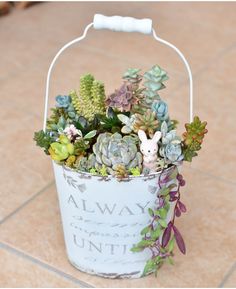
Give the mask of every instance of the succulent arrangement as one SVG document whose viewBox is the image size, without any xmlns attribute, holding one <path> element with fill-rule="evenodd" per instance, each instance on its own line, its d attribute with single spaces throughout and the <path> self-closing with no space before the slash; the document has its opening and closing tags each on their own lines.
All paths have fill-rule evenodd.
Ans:
<svg viewBox="0 0 236 289">
<path fill-rule="evenodd" d="M 151 69 L 142 74 L 140 69 L 130 68 L 123 75 L 123 84 L 112 93 L 107 94 L 103 83 L 97 80 L 90 74 L 83 75 L 80 79 L 79 90 L 73 90 L 67 95 L 56 95 L 56 105 L 47 121 L 46 130 L 35 132 L 34 139 L 37 145 L 58 164 L 69 167 L 73 170 L 105 178 L 111 175 L 116 177 L 118 181 L 126 180 L 131 177 L 148 176 L 160 172 L 159 183 L 160 192 L 158 205 L 155 210 L 150 208 L 149 212 L 152 222 L 141 232 L 142 240 L 132 248 L 135 253 L 148 248 L 152 253 L 152 257 L 147 263 L 144 271 L 144 275 L 158 268 L 166 260 L 172 261 L 174 241 L 176 242 L 181 252 L 185 254 L 185 246 L 182 236 L 174 224 L 174 218 L 179 216 L 186 211 L 184 204 L 180 202 L 180 187 L 186 183 L 178 171 L 178 166 L 184 161 L 191 162 L 193 157 L 197 156 L 207 131 L 206 127 L 207 123 L 202 121 L 196 116 L 192 122 L 185 125 L 186 130 L 181 137 L 177 135 L 176 127 L 178 122 L 170 118 L 168 105 L 160 96 L 160 90 L 165 88 L 164 82 L 168 79 L 167 72 L 155 64 Z M 175 205 L 175 216 L 167 225 L 165 220 L 172 201 Z M 166 169 L 174 169 L 170 176 L 162 176 Z"/>
<path fill-rule="evenodd" d="M 195 117 L 193 122 L 185 125 L 187 131 L 183 133 L 182 138 L 176 134 L 177 121 L 170 119 L 168 105 L 160 98 L 159 91 L 165 88 L 164 82 L 168 79 L 167 73 L 156 65 L 142 75 L 140 69 L 129 68 L 123 75 L 123 84 L 112 93 L 106 94 L 104 84 L 96 79 L 90 74 L 83 75 L 80 79 L 79 91 L 73 90 L 67 95 L 56 95 L 56 107 L 52 109 L 52 113 L 47 122 L 46 131 L 36 132 L 34 138 L 38 146 L 42 147 L 46 154 L 50 155 L 53 160 L 60 164 L 68 166 L 72 169 L 104 176 L 104 174 L 117 176 L 117 168 L 125 172 L 118 174 L 121 181 L 121 176 L 137 175 L 137 170 L 140 170 L 138 175 L 151 173 L 143 164 L 143 158 L 140 149 L 141 142 L 138 136 L 138 131 L 144 131 L 148 138 L 152 138 L 157 130 L 161 132 L 161 137 L 158 143 L 158 148 L 153 159 L 157 171 L 172 165 L 177 165 L 184 161 L 191 161 L 200 149 L 206 130 L 206 122 L 201 122 L 199 118 Z"/>
</svg>

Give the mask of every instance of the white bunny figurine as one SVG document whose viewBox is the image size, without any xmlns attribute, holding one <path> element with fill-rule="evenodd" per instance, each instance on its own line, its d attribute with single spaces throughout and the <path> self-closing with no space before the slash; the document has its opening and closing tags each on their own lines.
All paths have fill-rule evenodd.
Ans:
<svg viewBox="0 0 236 289">
<path fill-rule="evenodd" d="M 161 133 L 160 131 L 156 131 L 152 139 L 147 139 L 146 133 L 142 130 L 139 130 L 138 133 L 139 138 L 141 141 L 140 149 L 143 155 L 143 168 L 145 168 L 149 169 L 150 172 L 156 172 L 157 168 L 157 163 L 158 141 L 159 141 L 161 137 Z"/>
</svg>

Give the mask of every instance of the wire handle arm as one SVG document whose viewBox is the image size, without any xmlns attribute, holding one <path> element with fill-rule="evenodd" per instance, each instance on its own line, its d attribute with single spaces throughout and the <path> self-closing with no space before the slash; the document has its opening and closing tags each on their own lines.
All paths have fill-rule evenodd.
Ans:
<svg viewBox="0 0 236 289">
<path fill-rule="evenodd" d="M 94 18 L 94 22 L 87 25 L 82 35 L 64 45 L 57 53 L 53 59 L 51 63 L 47 75 L 46 86 L 45 99 L 44 114 L 43 129 L 45 133 L 46 127 L 48 107 L 50 81 L 52 70 L 58 58 L 67 48 L 76 43 L 79 42 L 85 38 L 89 29 L 93 26 L 96 29 L 110 29 L 115 31 L 132 32 L 140 32 L 146 34 L 153 34 L 154 39 L 166 45 L 175 50 L 185 64 L 188 73 L 189 81 L 189 117 L 191 123 L 193 119 L 193 84 L 192 73 L 189 65 L 186 59 L 180 50 L 172 44 L 164 40 L 157 36 L 155 31 L 152 27 L 152 23 L 151 19 L 137 19 L 129 17 L 122 17 L 118 16 L 108 17 L 98 14 L 95 14 Z"/>
<path fill-rule="evenodd" d="M 177 47 L 170 43 L 164 40 L 157 36 L 155 31 L 156 30 L 152 29 L 154 39 L 168 46 L 177 52 L 181 59 L 184 63 L 187 70 L 188 75 L 189 79 L 189 119 L 191 123 L 193 120 L 193 79 L 191 70 L 190 66 L 185 57 L 182 53 Z"/>
</svg>

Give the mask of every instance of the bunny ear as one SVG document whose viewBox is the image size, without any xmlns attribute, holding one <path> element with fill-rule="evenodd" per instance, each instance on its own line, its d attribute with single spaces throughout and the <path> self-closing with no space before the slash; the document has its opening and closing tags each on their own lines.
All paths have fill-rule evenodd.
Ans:
<svg viewBox="0 0 236 289">
<path fill-rule="evenodd" d="M 156 142 L 154 143 L 158 143 L 159 139 L 160 140 L 162 133 L 160 131 L 156 131 L 152 139 Z"/>
<path fill-rule="evenodd" d="M 146 134 L 143 130 L 139 130 L 138 133 L 139 139 L 143 142 L 147 140 L 147 138 Z"/>
</svg>

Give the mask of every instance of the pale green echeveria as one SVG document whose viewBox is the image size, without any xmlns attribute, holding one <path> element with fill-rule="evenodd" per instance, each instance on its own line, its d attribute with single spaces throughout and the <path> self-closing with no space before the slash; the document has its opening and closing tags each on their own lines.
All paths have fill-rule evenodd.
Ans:
<svg viewBox="0 0 236 289">
<path fill-rule="evenodd" d="M 133 131 L 133 127 L 135 123 L 136 119 L 135 115 L 133 115 L 130 117 L 127 116 L 123 114 L 118 114 L 117 116 L 118 118 L 124 125 L 121 130 L 121 132 L 125 134 L 129 134 Z"/>
<path fill-rule="evenodd" d="M 155 101 L 152 105 L 152 110 L 156 113 L 157 119 L 161 121 L 165 121 L 168 120 L 169 117 L 168 112 L 168 105 L 163 101 Z"/>
<path fill-rule="evenodd" d="M 165 154 L 167 159 L 172 163 L 174 163 L 179 162 L 183 160 L 183 156 L 182 152 L 181 143 L 177 141 L 173 141 L 169 143 L 168 143 L 165 148 Z"/>
<path fill-rule="evenodd" d="M 95 167 L 100 167 L 104 164 L 107 168 L 107 171 L 112 175 L 116 169 L 118 165 L 122 165 L 128 170 L 131 168 L 137 167 L 141 168 L 142 160 L 142 155 L 138 150 L 136 144 L 136 139 L 131 136 L 123 136 L 118 133 L 113 134 L 109 133 L 101 133 L 98 137 L 96 142 L 93 147 L 94 156 L 89 158 L 93 158 L 95 162 Z"/>
<path fill-rule="evenodd" d="M 154 65 L 149 71 L 145 72 L 144 77 L 145 80 L 144 85 L 147 88 L 145 92 L 143 93 L 149 98 L 158 97 L 157 91 L 166 87 L 165 86 L 163 83 L 163 82 L 169 79 L 166 72 L 157 65 Z"/>
<path fill-rule="evenodd" d="M 176 130 L 172 130 L 168 132 L 168 126 L 166 122 L 164 121 L 161 126 L 162 137 L 161 142 L 162 143 L 159 151 L 161 156 L 164 157 L 166 163 L 168 163 L 179 164 L 177 163 L 183 160 L 183 158 L 181 143 L 181 139 L 180 137 L 176 135 Z"/>
<path fill-rule="evenodd" d="M 139 71 L 140 73 L 141 69 L 133 68 L 129 68 L 129 70 L 128 68 L 124 74 L 123 73 L 123 78 L 126 79 L 131 79 L 129 78 L 133 79 L 137 78 L 139 75 Z"/>
<path fill-rule="evenodd" d="M 126 81 L 130 82 L 135 85 L 135 88 L 138 88 L 138 84 L 141 82 L 142 78 L 142 77 L 139 73 L 141 70 L 142 69 L 130 68 L 123 74 L 123 79 L 128 80 Z"/>
</svg>

